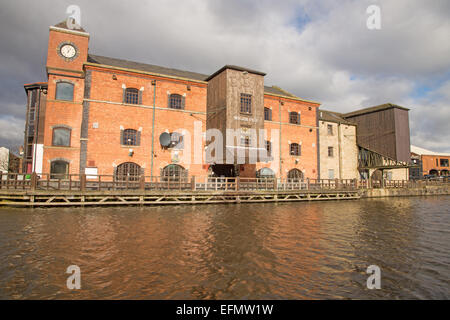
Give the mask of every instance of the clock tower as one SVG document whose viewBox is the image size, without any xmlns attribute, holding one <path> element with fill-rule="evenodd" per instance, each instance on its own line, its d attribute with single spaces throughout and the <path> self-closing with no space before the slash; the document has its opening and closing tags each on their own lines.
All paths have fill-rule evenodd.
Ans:
<svg viewBox="0 0 450 320">
<path fill-rule="evenodd" d="M 72 28 L 68 26 L 67 21 L 49 27 L 49 38 L 46 68 L 48 79 L 48 89 L 45 110 L 45 128 L 39 128 L 43 131 L 42 162 L 42 172 L 50 172 L 55 175 L 79 174 L 80 164 L 80 155 L 86 151 L 87 138 L 83 135 L 82 128 L 84 109 L 85 83 L 89 83 L 84 70 L 84 65 L 87 61 L 88 54 L 89 34 L 79 26 Z"/>
<path fill-rule="evenodd" d="M 79 75 L 83 70 L 83 64 L 87 61 L 88 49 L 89 35 L 83 28 L 71 29 L 67 26 L 67 21 L 62 22 L 50 27 L 47 62 L 47 73 L 53 73 L 56 71 L 65 73 L 66 72 L 74 72 Z"/>
</svg>

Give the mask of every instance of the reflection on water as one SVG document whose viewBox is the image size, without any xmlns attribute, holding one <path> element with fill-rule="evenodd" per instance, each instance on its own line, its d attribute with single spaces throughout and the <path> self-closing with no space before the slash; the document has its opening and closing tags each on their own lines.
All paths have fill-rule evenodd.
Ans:
<svg viewBox="0 0 450 320">
<path fill-rule="evenodd" d="M 420 197 L 354 201 L 265 204 L 108 208 L 0 209 L 0 299 L 53 298 L 219 299 L 387 298 L 391 299 L 426 298 L 450 298 L 450 197 Z M 73 263 L 81 268 L 82 289 L 72 291 L 66 288 L 66 268 Z M 366 289 L 366 268 L 372 264 L 378 265 L 382 271 L 381 290 Z"/>
</svg>

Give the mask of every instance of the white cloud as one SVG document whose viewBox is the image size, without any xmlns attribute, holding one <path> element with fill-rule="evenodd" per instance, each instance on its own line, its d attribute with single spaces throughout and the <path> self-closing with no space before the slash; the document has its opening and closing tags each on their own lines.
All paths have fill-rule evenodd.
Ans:
<svg viewBox="0 0 450 320">
<path fill-rule="evenodd" d="M 7 116 L 5 117 L 0 117 L 0 140 L 2 143 L 2 147 L 3 145 L 10 146 L 15 146 L 23 144 L 24 135 L 24 131 L 25 121 L 15 117 Z"/>
<path fill-rule="evenodd" d="M 322 102 L 324 108 L 343 112 L 387 102 L 395 103 L 411 108 L 411 139 L 424 146 L 450 150 L 446 120 L 450 118 L 448 106 L 450 86 L 448 82 L 436 88 L 436 84 L 449 77 L 450 63 L 450 42 L 448 38 L 450 31 L 450 1 L 395 0 L 368 0 L 236 1 L 197 0 L 175 1 L 84 1 L 77 3 L 81 7 L 83 25 L 91 35 L 90 52 L 98 54 L 205 73 L 212 73 L 225 64 L 236 64 L 267 72 L 266 85 L 276 84 L 301 97 Z M 48 26 L 65 19 L 65 8 L 72 2 L 68 1 L 48 2 L 43 0 L 38 3 L 17 1 L 5 3 L 0 18 L 0 35 L 9 43 L 0 50 L 0 60 L 11 61 L 11 67 L 3 64 L 0 70 L 1 80 L 11 87 L 20 87 L 22 83 L 30 81 L 27 69 L 40 81 L 42 75 L 34 70 L 44 70 L 45 52 L 48 39 Z M 382 29 L 377 31 L 366 29 L 366 7 L 375 3 L 381 6 Z M 14 96 L 0 92 L 0 102 L 20 104 L 26 100 L 21 87 Z M 412 99 L 415 88 L 424 84 L 431 85 L 432 97 Z M 20 80 L 15 83 L 7 82 L 14 74 L 18 59 L 24 62 L 19 69 Z M 307 22 L 298 29 L 297 18 Z M 444 138 L 429 139 L 439 134 Z M 36 13 L 28 20 L 28 12 Z M 14 26 L 15 34 L 9 33 Z M 430 117 L 424 117 L 434 110 Z"/>
</svg>

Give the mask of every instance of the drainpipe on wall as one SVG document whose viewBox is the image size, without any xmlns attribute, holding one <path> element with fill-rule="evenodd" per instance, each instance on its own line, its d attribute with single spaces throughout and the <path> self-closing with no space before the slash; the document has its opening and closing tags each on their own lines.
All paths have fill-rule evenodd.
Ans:
<svg viewBox="0 0 450 320">
<path fill-rule="evenodd" d="M 35 126 L 34 142 L 33 155 L 33 159 L 32 172 L 36 172 L 36 161 L 37 145 L 38 141 L 39 123 L 39 116 L 41 108 L 41 103 L 40 105 L 41 99 L 41 94 L 42 86 L 39 86 L 38 92 L 39 92 L 37 103 L 38 107 L 37 109 L 35 104 L 35 113 L 34 120 L 36 125 Z M 27 123 L 30 120 L 28 119 Z"/>
<path fill-rule="evenodd" d="M 338 122 L 338 149 L 339 163 L 338 161 L 339 167 L 339 179 L 342 179 L 342 162 L 341 145 L 342 141 L 341 136 L 341 124 L 342 123 Z"/>
<path fill-rule="evenodd" d="M 321 168 L 320 163 L 320 136 L 319 138 L 320 133 L 319 126 L 320 126 L 319 115 L 319 109 L 317 106 L 316 111 L 316 128 L 317 126 L 316 133 L 316 143 L 317 161 L 317 179 L 321 180 L 320 172 Z"/>
<path fill-rule="evenodd" d="M 281 180 L 283 175 L 282 170 L 282 143 L 281 139 L 282 137 L 281 133 L 282 125 L 281 119 L 282 121 L 281 110 L 281 98 L 279 101 L 279 160 L 280 174 L 280 178 Z"/>
<path fill-rule="evenodd" d="M 155 118 L 155 111 L 156 93 L 156 80 L 154 80 L 153 79 L 152 84 L 154 88 L 153 95 L 153 107 L 152 126 L 152 135 L 151 154 L 151 180 L 153 177 L 153 171 L 154 153 L 154 136 Z"/>
</svg>

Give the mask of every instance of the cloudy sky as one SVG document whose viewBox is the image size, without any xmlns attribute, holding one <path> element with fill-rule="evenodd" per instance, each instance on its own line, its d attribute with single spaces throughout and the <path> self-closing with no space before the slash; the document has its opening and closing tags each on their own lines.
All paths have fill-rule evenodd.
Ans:
<svg viewBox="0 0 450 320">
<path fill-rule="evenodd" d="M 266 72 L 265 85 L 277 85 L 303 98 L 321 102 L 323 109 L 344 112 L 389 102 L 410 108 L 411 143 L 435 151 L 450 152 L 450 0 L 347 0 L 249 1 L 245 0 L 89 1 L 31 1 L 16 0 L 0 2 L 0 146 L 22 145 L 26 100 L 23 84 L 46 80 L 45 65 L 49 26 L 66 19 L 65 9 L 73 3 L 81 8 L 81 24 L 90 34 L 90 53 L 210 74 L 226 64 L 235 64 Z M 365 24 L 369 16 L 365 11 L 372 3 L 381 7 L 381 30 L 369 30 Z"/>
</svg>

